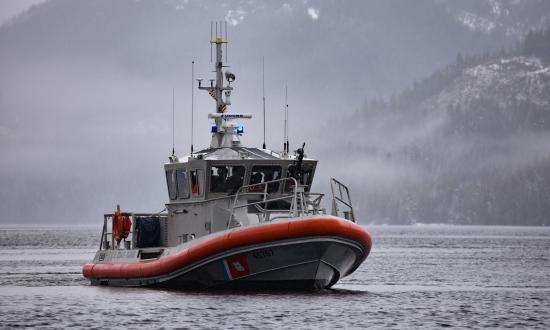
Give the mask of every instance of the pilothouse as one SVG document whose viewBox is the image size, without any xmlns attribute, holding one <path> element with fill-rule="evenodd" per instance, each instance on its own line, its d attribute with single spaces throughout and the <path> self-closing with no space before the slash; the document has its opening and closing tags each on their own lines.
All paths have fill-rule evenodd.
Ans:
<svg viewBox="0 0 550 330">
<path fill-rule="evenodd" d="M 222 46 L 228 42 L 216 28 L 216 36 L 209 41 L 215 48 L 215 76 L 206 87 L 200 79 L 197 88 L 205 91 L 215 100 L 215 111 L 207 116 L 214 121 L 210 131 L 212 139 L 209 147 L 182 157 L 171 156 L 165 167 L 168 197 L 165 213 L 148 214 L 117 211 L 113 214 L 105 214 L 99 249 L 93 261 L 83 266 L 83 273 L 93 284 L 120 286 L 159 286 L 180 289 L 246 289 L 263 290 L 290 289 L 307 290 L 331 287 L 341 278 L 353 272 L 368 256 L 372 244 L 370 234 L 361 226 L 357 225 L 348 188 L 335 179 L 331 179 L 332 201 L 330 214 L 321 205 L 323 194 L 310 191 L 318 161 L 306 156 L 303 145 L 291 154 L 286 141 L 284 151 L 242 146 L 240 138 L 245 131 L 240 121 L 252 118 L 249 113 L 229 113 L 230 99 L 236 75 L 224 69 Z"/>
</svg>

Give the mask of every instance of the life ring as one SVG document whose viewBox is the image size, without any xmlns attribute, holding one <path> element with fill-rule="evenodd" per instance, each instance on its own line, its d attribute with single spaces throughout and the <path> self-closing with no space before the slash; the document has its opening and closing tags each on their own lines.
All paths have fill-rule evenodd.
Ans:
<svg viewBox="0 0 550 330">
<path fill-rule="evenodd" d="M 123 238 L 125 239 L 128 237 L 131 230 L 131 227 L 132 223 L 129 216 L 125 215 L 123 217 Z"/>
<path fill-rule="evenodd" d="M 112 230 L 113 236 L 117 244 L 123 239 L 126 239 L 129 235 L 131 228 L 132 223 L 128 215 L 122 215 L 118 206 L 113 217 L 112 226 Z"/>
</svg>

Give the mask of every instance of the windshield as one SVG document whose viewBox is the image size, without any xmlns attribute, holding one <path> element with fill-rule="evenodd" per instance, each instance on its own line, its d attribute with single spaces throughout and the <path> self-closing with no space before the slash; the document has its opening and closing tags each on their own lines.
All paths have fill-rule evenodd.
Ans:
<svg viewBox="0 0 550 330">
<path fill-rule="evenodd" d="M 250 180 L 251 185 L 280 179 L 282 171 L 281 166 L 274 166 L 268 165 L 266 166 L 253 166 L 251 173 Z M 279 188 L 279 182 L 275 182 L 268 185 L 267 193 L 277 192 Z M 263 184 L 249 188 L 251 192 L 263 192 L 265 188 Z"/>
<path fill-rule="evenodd" d="M 292 177 L 296 179 L 299 185 L 305 185 L 305 191 L 308 192 L 310 188 L 313 179 L 314 169 L 314 164 L 310 163 L 303 163 L 300 171 L 295 164 L 289 166 L 287 170 L 286 177 L 288 178 Z M 290 180 L 286 181 L 285 188 L 285 192 L 290 192 L 294 187 L 294 182 Z"/>
<path fill-rule="evenodd" d="M 235 194 L 239 188 L 243 185 L 245 170 L 244 166 L 211 166 L 210 189 L 211 193 L 224 193 Z"/>
</svg>

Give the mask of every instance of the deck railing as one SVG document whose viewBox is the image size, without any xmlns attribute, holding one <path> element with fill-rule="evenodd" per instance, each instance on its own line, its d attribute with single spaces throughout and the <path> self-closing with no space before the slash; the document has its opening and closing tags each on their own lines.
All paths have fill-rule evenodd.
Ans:
<svg viewBox="0 0 550 330">
<path fill-rule="evenodd" d="M 112 221 L 114 217 L 114 212 L 109 214 L 104 214 L 104 220 L 99 249 L 115 249 L 115 241 L 114 236 L 112 231 Z M 133 236 L 136 222 L 136 218 L 143 217 L 160 217 L 158 219 L 167 218 L 167 214 L 162 212 L 156 213 L 137 213 L 121 212 L 121 216 L 129 216 L 132 222 L 131 230 L 128 235 L 128 240 L 124 240 L 125 244 L 133 242 Z M 129 247 L 125 246 L 122 248 L 131 248 L 132 246 Z M 109 221 L 111 224 L 109 227 Z M 121 248 L 117 246 L 116 248 Z"/>
<path fill-rule="evenodd" d="M 320 207 L 320 203 L 324 194 L 305 192 L 303 185 L 299 185 L 295 178 L 291 177 L 243 186 L 239 188 L 234 196 L 233 204 L 230 209 L 230 217 L 226 228 L 230 228 L 235 221 L 235 213 L 236 209 L 254 206 L 258 211 L 261 217 L 260 221 L 265 222 L 273 220 L 277 218 L 298 217 L 310 214 L 319 214 L 325 212 Z M 292 189 L 291 193 L 273 194 L 268 193 L 269 187 L 278 184 L 284 183 L 288 184 L 290 181 Z M 288 201 L 291 206 L 287 209 L 277 209 L 269 208 L 269 204 L 281 201 Z M 259 197 L 262 199 L 239 204 L 239 201 L 244 196 Z M 273 214 L 279 214 L 274 218 L 270 217 Z M 258 187 L 262 188 L 259 192 Z M 252 193 L 249 191 L 257 191 Z"/>
<path fill-rule="evenodd" d="M 226 225 L 228 229 L 240 223 L 235 217 L 237 209 L 253 207 L 257 210 L 260 222 L 268 222 L 280 218 L 300 217 L 309 215 L 326 214 L 325 208 L 321 208 L 321 201 L 325 194 L 305 192 L 305 186 L 299 184 L 295 178 L 290 177 L 276 180 L 242 186 L 237 191 L 235 195 L 218 198 L 215 200 L 229 199 L 229 220 Z M 344 218 L 351 221 L 356 222 L 348 186 L 331 177 L 332 205 L 332 215 Z M 121 248 L 115 245 L 115 240 L 112 231 L 112 221 L 114 213 L 104 215 L 104 221 L 99 250 Z M 125 243 L 132 246 L 122 246 L 126 249 L 133 248 L 136 218 L 143 217 L 158 217 L 165 220 L 169 215 L 161 212 L 155 213 L 120 213 L 124 216 L 129 216 L 132 221 L 131 230 Z M 283 193 L 271 192 L 269 187 L 284 184 L 292 188 L 290 192 L 283 192 L 288 189 L 282 189 Z M 277 203 L 285 200 L 288 204 L 280 209 L 281 204 Z"/>
<path fill-rule="evenodd" d="M 331 189 L 333 197 L 332 206 L 332 210 L 331 214 L 335 216 L 340 216 L 340 212 L 343 212 L 342 217 L 356 223 L 352 204 L 350 194 L 348 187 L 339 181 L 331 177 Z M 344 210 L 339 209 L 342 206 L 344 206 Z"/>
</svg>

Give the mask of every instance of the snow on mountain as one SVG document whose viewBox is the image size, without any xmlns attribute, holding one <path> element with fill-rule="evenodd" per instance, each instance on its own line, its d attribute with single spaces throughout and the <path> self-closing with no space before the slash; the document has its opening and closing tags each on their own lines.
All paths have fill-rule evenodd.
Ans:
<svg viewBox="0 0 550 330">
<path fill-rule="evenodd" d="M 550 66 L 543 64 L 539 58 L 518 56 L 516 57 L 506 58 L 464 69 L 462 75 L 453 82 L 451 86 L 442 91 L 435 97 L 426 101 L 426 105 L 435 109 L 446 109 L 452 106 L 460 106 L 464 108 L 473 101 L 489 96 L 495 100 L 502 108 L 509 106 L 512 102 L 527 101 L 540 106 L 548 106 L 550 101 L 549 95 L 550 91 Z"/>
<path fill-rule="evenodd" d="M 550 21 L 550 14 L 547 12 L 550 7 L 550 2 L 543 0 L 464 0 L 460 1 L 446 0 L 438 0 L 437 2 L 446 8 L 447 13 L 458 22 L 470 30 L 483 33 L 488 35 L 493 34 L 503 34 L 507 36 L 522 36 L 530 29 L 544 28 Z"/>
</svg>

